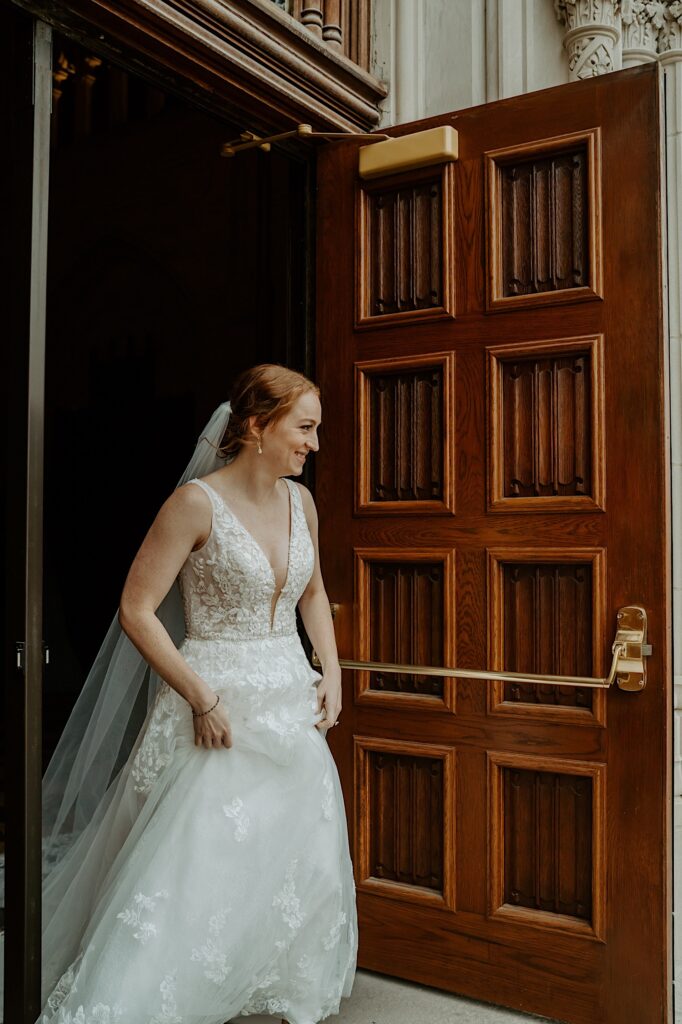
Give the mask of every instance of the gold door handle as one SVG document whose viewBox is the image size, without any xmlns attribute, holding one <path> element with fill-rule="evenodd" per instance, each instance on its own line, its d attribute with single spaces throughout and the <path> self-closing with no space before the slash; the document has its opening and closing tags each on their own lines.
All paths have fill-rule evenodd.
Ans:
<svg viewBox="0 0 682 1024">
<path fill-rule="evenodd" d="M 643 690 L 646 684 L 646 664 L 644 659 L 652 655 L 652 647 L 647 641 L 647 617 L 645 609 L 640 606 L 625 606 L 618 611 L 616 635 L 612 645 L 612 662 L 608 675 L 603 678 L 598 678 L 564 675 L 550 675 L 489 670 L 479 670 L 438 666 L 428 666 L 340 659 L 340 667 L 355 670 L 381 670 L 382 672 L 454 677 L 473 679 L 512 681 L 519 683 L 539 683 L 561 686 L 572 686 L 584 688 L 609 688 L 616 682 L 618 687 L 627 691 L 636 692 Z M 314 649 L 311 660 L 316 667 L 322 667 Z M 333 618 L 340 607 L 336 603 L 332 607 Z"/>
</svg>

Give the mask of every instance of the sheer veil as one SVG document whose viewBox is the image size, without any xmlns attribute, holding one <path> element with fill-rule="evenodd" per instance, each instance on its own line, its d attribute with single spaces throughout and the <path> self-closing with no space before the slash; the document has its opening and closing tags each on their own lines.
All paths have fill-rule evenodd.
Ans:
<svg viewBox="0 0 682 1024">
<path fill-rule="evenodd" d="M 117 611 L 43 777 L 43 854 L 44 924 L 59 903 L 69 879 L 74 881 L 74 870 L 58 871 L 58 866 L 80 858 L 67 856 L 77 843 L 87 829 L 92 836 L 115 796 L 117 776 L 133 750 L 142 725 L 153 703 L 159 679 L 123 631 L 119 623 Z M 216 453 L 225 433 L 231 411 L 230 402 L 224 402 L 217 408 L 200 436 L 193 454 L 177 486 L 221 467 L 226 460 Z M 180 591 L 176 581 L 156 612 L 177 647 L 183 642 L 185 629 Z"/>
</svg>

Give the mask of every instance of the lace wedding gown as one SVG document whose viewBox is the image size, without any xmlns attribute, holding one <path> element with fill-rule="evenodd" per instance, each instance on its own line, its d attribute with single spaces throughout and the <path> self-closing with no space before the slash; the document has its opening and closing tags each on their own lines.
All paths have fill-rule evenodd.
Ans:
<svg viewBox="0 0 682 1024">
<path fill-rule="evenodd" d="M 80 879 L 50 910 L 44 944 L 42 1021 L 52 1024 L 223 1024 L 238 1015 L 267 1014 L 295 1024 L 312 1024 L 338 1011 L 341 997 L 350 995 L 356 966 L 356 908 L 343 799 L 336 768 L 323 733 L 317 727 L 316 683 L 322 676 L 310 667 L 296 630 L 295 608 L 314 568 L 314 552 L 297 484 L 285 478 L 290 494 L 290 534 L 287 578 L 270 619 L 275 576 L 260 546 L 207 482 L 192 480 L 208 494 L 213 508 L 212 533 L 204 546 L 189 556 L 179 575 L 186 625 L 182 656 L 220 696 L 232 724 L 233 747 L 210 749 L 195 746 L 190 705 L 163 682 L 120 778 L 121 791 L 93 835 L 86 833 L 67 855 Z"/>
</svg>

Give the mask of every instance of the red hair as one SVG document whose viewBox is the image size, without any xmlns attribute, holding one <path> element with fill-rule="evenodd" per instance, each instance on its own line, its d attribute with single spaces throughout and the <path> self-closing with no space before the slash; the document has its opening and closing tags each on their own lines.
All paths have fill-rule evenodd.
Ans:
<svg viewBox="0 0 682 1024">
<path fill-rule="evenodd" d="M 257 425 L 263 430 L 269 423 L 275 423 L 285 415 L 303 393 L 312 392 L 320 397 L 319 387 L 303 374 L 278 364 L 264 363 L 243 371 L 235 380 L 230 394 L 231 414 L 219 453 L 226 458 L 237 455 L 242 446 L 253 442 L 247 433 L 249 417 L 255 416 Z"/>
</svg>

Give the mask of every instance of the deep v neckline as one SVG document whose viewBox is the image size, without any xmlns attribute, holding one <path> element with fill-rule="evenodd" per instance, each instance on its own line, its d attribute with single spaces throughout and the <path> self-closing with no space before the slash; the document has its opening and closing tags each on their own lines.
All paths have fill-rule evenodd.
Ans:
<svg viewBox="0 0 682 1024">
<path fill-rule="evenodd" d="M 262 547 L 252 533 L 248 530 L 215 488 L 204 480 L 200 481 L 216 496 L 223 507 L 242 531 L 249 538 L 267 566 L 275 589 L 277 585 L 277 579 L 273 568 Z M 291 562 L 291 555 L 294 527 L 294 509 L 292 488 L 287 478 L 283 478 L 287 487 L 289 502 L 289 533 L 286 574 L 284 582 L 275 602 L 274 609 L 271 609 L 270 629 L 272 632 L 280 597 L 286 588 L 289 581 Z"/>
</svg>

